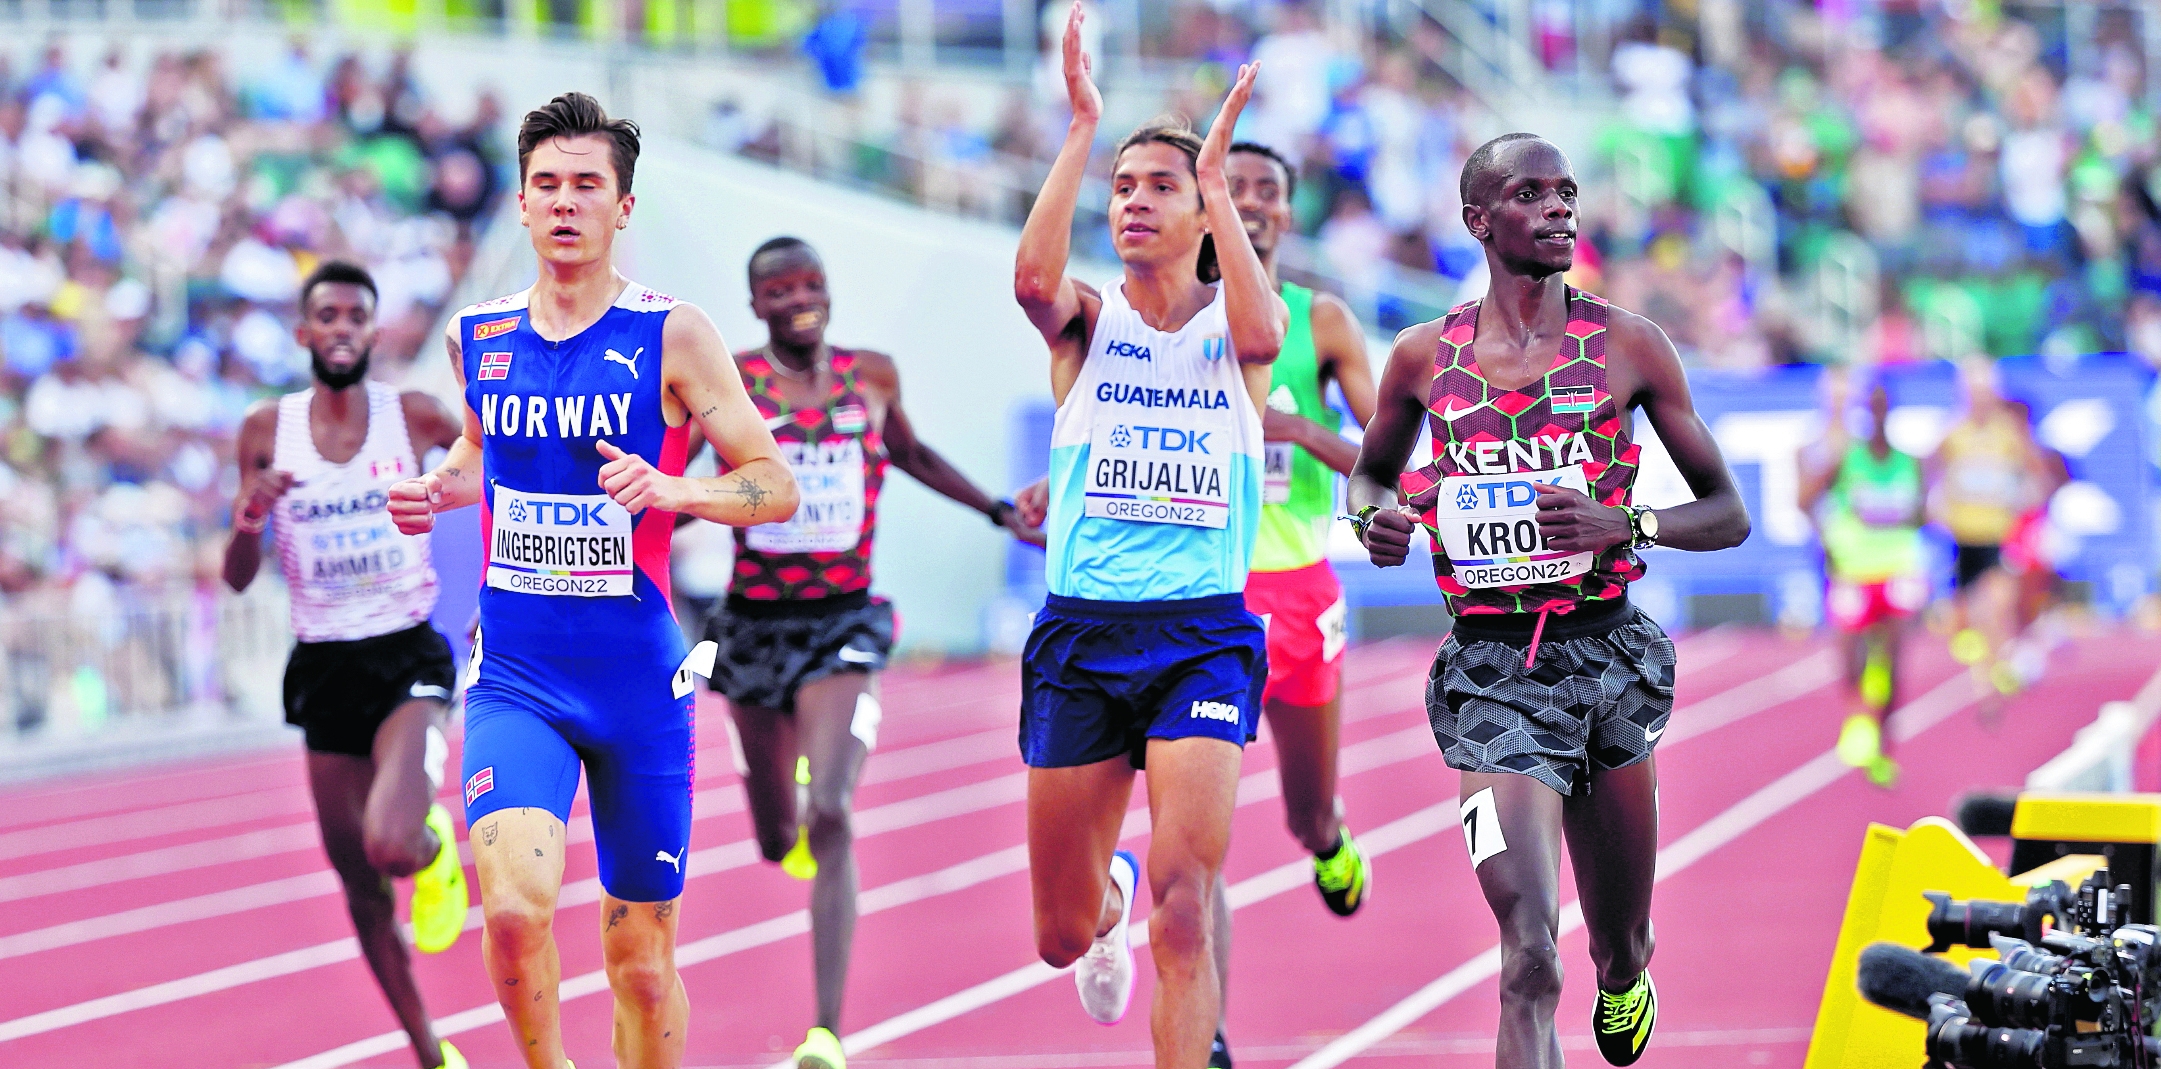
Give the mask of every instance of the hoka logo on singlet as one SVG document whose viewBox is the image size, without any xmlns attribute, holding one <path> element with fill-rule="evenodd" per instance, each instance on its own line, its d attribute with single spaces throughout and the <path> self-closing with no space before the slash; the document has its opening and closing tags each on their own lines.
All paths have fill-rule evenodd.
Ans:
<svg viewBox="0 0 2161 1069">
<path fill-rule="evenodd" d="M 1595 461 L 1584 433 L 1574 432 L 1568 434 L 1520 439 L 1446 443 L 1448 458 L 1457 472 L 1481 474 L 1501 474 L 1524 471 L 1537 471 L 1573 463 L 1586 463 Z"/>
<path fill-rule="evenodd" d="M 629 433 L 632 393 L 559 397 L 484 394 L 481 398 L 481 420 L 485 434 L 509 437 L 528 437 L 595 438 Z"/>
<path fill-rule="evenodd" d="M 1220 390 L 1146 387 L 1114 382 L 1104 382 L 1097 385 L 1096 397 L 1099 402 L 1127 404 L 1153 408 L 1179 408 L 1226 409 L 1231 407 L 1226 391 Z"/>
<path fill-rule="evenodd" d="M 1107 355 L 1130 357 L 1140 360 L 1153 362 L 1151 350 L 1147 347 L 1120 340 L 1106 342 L 1105 351 Z"/>
</svg>

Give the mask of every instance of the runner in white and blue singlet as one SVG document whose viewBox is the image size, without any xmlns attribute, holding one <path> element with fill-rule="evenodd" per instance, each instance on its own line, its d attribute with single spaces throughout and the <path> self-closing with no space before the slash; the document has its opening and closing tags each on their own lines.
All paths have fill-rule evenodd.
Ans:
<svg viewBox="0 0 2161 1069">
<path fill-rule="evenodd" d="M 1037 616 L 1024 659 L 1020 743 L 1028 765 L 1029 850 L 1038 952 L 1053 967 L 1074 964 L 1083 1007 L 1099 1023 L 1115 1023 L 1126 1011 L 1134 979 L 1127 929 L 1140 866 L 1117 847 L 1136 768 L 1150 770 L 1152 933 L 1158 980 L 1151 1017 L 1157 1065 L 1207 1064 L 1221 1008 L 1211 929 L 1242 753 L 1256 726 L 1266 673 L 1265 632 L 1242 600 L 1262 499 L 1261 407 L 1288 316 L 1247 236 L 1227 188 L 1225 162 L 1237 116 L 1250 95 L 1257 67 L 1242 69 L 1205 143 L 1182 125 L 1145 127 L 1124 140 L 1114 158 L 1109 218 L 1124 273 L 1098 293 L 1066 275 L 1073 212 L 1102 109 L 1078 40 L 1083 12 L 1074 3 L 1062 46 L 1073 124 L 1023 232 L 1016 268 L 1015 297 L 1050 347 L 1055 416 L 1051 460 L 1046 607 Z"/>
</svg>

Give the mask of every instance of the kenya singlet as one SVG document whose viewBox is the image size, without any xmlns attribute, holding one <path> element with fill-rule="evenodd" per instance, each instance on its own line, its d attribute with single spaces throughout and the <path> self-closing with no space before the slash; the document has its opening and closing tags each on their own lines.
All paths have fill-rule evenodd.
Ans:
<svg viewBox="0 0 2161 1069">
<path fill-rule="evenodd" d="M 746 388 L 774 436 L 800 490 L 800 506 L 789 522 L 735 528 L 737 553 L 730 597 L 754 600 L 821 600 L 869 588 L 877 503 L 887 466 L 887 453 L 880 433 L 872 425 L 869 406 L 859 385 L 856 354 L 835 348 L 829 357 L 834 389 L 821 405 L 791 410 L 774 382 L 782 374 L 765 354 L 747 354 L 740 363 Z"/>
<path fill-rule="evenodd" d="M 1078 379 L 1056 414 L 1052 439 L 1046 573 L 1050 593 L 1063 597 L 1124 602 L 1203 598 L 1243 591 L 1260 507 L 1263 439 L 1260 417 L 1246 390 L 1241 365 L 1229 350 L 1227 317 L 1220 283 L 1211 302 L 1176 332 L 1156 331 L 1126 302 L 1122 279 L 1106 285 L 1093 337 Z"/>
<path fill-rule="evenodd" d="M 1543 376 L 1517 391 L 1494 388 L 1480 375 L 1473 352 L 1480 301 L 1458 306 L 1444 320 L 1427 407 L 1435 455 L 1433 463 L 1405 476 L 1403 485 L 1434 538 L 1436 578 L 1453 614 L 1568 612 L 1582 602 L 1624 598 L 1627 583 L 1641 576 L 1644 565 L 1625 542 L 1600 553 L 1569 553 L 1548 548 L 1537 527 L 1535 482 L 1569 487 L 1609 506 L 1628 504 L 1641 448 L 1632 442 L 1619 403 L 1607 390 L 1606 343 L 1607 302 L 1571 287 L 1567 289 L 1569 323 L 1558 352 Z"/>
<path fill-rule="evenodd" d="M 419 475 L 398 390 L 372 380 L 364 384 L 369 407 L 366 438 L 354 456 L 341 464 L 325 460 L 315 448 L 309 419 L 313 388 L 280 398 L 273 457 L 274 469 L 292 474 L 294 483 L 276 507 L 275 538 L 280 564 L 291 595 L 291 624 L 298 640 L 309 643 L 350 641 L 389 634 L 426 622 L 436 603 L 437 579 L 429 555 L 429 538 L 401 535 L 386 508 L 389 485 Z"/>
</svg>

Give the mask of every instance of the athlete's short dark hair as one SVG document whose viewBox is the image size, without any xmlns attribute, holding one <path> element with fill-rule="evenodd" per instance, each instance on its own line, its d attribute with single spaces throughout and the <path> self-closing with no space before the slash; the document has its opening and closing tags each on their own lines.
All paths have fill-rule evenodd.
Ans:
<svg viewBox="0 0 2161 1069">
<path fill-rule="evenodd" d="M 360 287 L 368 292 L 372 300 L 379 300 L 378 288 L 367 269 L 347 261 L 333 259 L 321 262 L 302 282 L 299 292 L 298 303 L 301 310 L 305 313 L 309 298 L 315 288 L 324 284 L 348 284 Z"/>
<path fill-rule="evenodd" d="M 1494 194 L 1491 184 L 1499 178 L 1497 162 L 1502 146 L 1515 142 L 1529 140 L 1545 140 L 1538 135 L 1526 132 L 1512 132 L 1495 138 L 1479 146 L 1465 162 L 1459 180 L 1459 195 L 1463 205 L 1484 205 Z"/>
<path fill-rule="evenodd" d="M 797 237 L 784 235 L 767 240 L 754 250 L 747 263 L 747 276 L 754 285 L 762 275 L 758 268 L 759 261 L 770 254 L 779 254 L 799 251 L 815 259 L 818 258 L 815 249 L 806 241 Z"/>
<path fill-rule="evenodd" d="M 551 139 L 595 135 L 607 136 L 612 142 L 612 160 L 618 183 L 618 194 L 631 193 L 633 173 L 640 150 L 640 128 L 629 119 L 611 119 L 595 98 L 583 92 L 569 92 L 557 96 L 544 105 L 527 113 L 520 126 L 517 141 L 520 182 L 525 180 L 529 156 L 540 143 Z"/>
<path fill-rule="evenodd" d="M 1284 190 L 1284 197 L 1287 202 L 1294 196 L 1298 176 L 1297 171 L 1283 155 L 1273 148 L 1256 142 L 1240 141 L 1233 144 L 1228 151 L 1232 154 L 1246 153 L 1260 156 L 1273 162 L 1283 171 L 1285 177 Z"/>
<path fill-rule="evenodd" d="M 1130 148 L 1151 143 L 1168 145 L 1179 150 L 1187 159 L 1190 173 L 1197 175 L 1197 158 L 1204 142 L 1183 116 L 1163 116 L 1139 127 L 1120 142 L 1113 155 L 1113 170 L 1118 159 Z M 1221 275 L 1212 235 L 1203 235 L 1196 270 L 1198 279 L 1206 284 L 1220 281 Z"/>
</svg>

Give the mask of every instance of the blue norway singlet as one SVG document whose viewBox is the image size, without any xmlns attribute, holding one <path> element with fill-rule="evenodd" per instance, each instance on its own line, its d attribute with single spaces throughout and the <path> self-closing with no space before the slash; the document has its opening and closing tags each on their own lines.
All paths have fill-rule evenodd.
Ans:
<svg viewBox="0 0 2161 1069">
<path fill-rule="evenodd" d="M 680 476 L 686 460 L 687 427 L 668 428 L 662 412 L 663 324 L 677 301 L 632 283 L 596 323 L 568 339 L 549 341 L 532 330 L 525 293 L 469 307 L 457 319 L 468 404 L 481 425 L 485 488 L 481 511 L 486 560 L 480 603 L 481 631 L 473 653 L 466 699 L 464 789 L 468 823 L 510 806 L 544 808 L 567 822 L 582 768 L 587 784 L 602 886 L 619 899 L 644 902 L 666 901 L 682 893 L 694 778 L 693 701 L 683 640 L 670 604 L 668 552 L 675 514 L 651 508 L 633 517 L 599 486 L 600 440 L 642 457 L 663 473 Z"/>
</svg>

